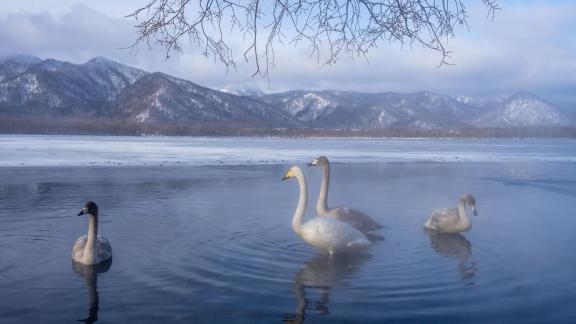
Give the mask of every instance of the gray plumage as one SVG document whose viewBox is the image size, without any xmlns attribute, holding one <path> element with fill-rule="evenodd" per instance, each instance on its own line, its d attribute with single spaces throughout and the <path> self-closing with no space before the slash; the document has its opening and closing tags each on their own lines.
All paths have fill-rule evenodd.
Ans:
<svg viewBox="0 0 576 324">
<path fill-rule="evenodd" d="M 328 158 L 321 156 L 308 165 L 313 166 L 320 166 L 323 170 L 323 178 L 319 198 L 317 204 L 317 213 L 322 216 L 329 216 L 349 224 L 364 233 L 381 229 L 383 226 L 361 211 L 355 209 L 344 207 L 337 207 L 329 208 L 327 205 L 330 177 L 330 164 Z"/>
<path fill-rule="evenodd" d="M 468 205 L 476 216 L 477 214 L 474 196 L 466 194 L 461 197 L 457 208 L 449 208 L 439 209 L 434 212 L 425 224 L 425 228 L 440 233 L 458 233 L 466 231 L 471 228 L 471 221 L 466 212 L 465 205 Z"/>
<path fill-rule="evenodd" d="M 76 262 L 88 265 L 93 265 L 112 259 L 112 249 L 109 241 L 104 237 L 98 235 L 98 206 L 93 202 L 88 201 L 78 215 L 89 215 L 89 222 L 88 233 L 78 238 L 74 245 L 71 253 L 72 259 Z"/>
</svg>

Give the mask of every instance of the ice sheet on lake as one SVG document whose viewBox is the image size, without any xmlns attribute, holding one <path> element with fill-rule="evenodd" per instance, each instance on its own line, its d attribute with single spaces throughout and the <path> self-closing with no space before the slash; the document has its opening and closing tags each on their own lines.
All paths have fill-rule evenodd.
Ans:
<svg viewBox="0 0 576 324">
<path fill-rule="evenodd" d="M 120 137 L 98 136 L 44 136 L 0 135 L 0 166 L 7 167 L 24 166 L 141 165 L 212 165 L 225 164 L 229 165 L 252 164 L 305 163 L 320 155 L 327 155 L 333 162 L 348 163 L 395 162 L 526 162 L 534 161 L 547 162 L 576 162 L 576 140 L 532 140 L 509 139 L 504 140 L 486 139 L 479 140 L 445 139 L 350 139 L 334 138 L 310 139 L 288 138 L 217 138 L 195 137 Z"/>
</svg>

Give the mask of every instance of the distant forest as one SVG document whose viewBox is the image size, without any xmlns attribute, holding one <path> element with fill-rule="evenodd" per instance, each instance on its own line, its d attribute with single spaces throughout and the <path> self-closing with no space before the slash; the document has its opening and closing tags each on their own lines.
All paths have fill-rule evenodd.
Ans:
<svg viewBox="0 0 576 324">
<path fill-rule="evenodd" d="M 442 137 L 465 138 L 576 138 L 576 127 L 520 127 L 498 128 L 466 128 L 444 129 L 399 128 L 357 129 L 292 128 L 276 128 L 256 127 L 245 124 L 212 124 L 208 123 L 156 124 L 139 123 L 105 118 L 81 118 L 67 117 L 56 119 L 52 118 L 30 117 L 15 115 L 0 114 L 0 134 L 74 135 L 89 135 L 150 136 L 160 135 L 175 136 L 257 136 L 302 137 L 424 137 L 437 138 Z"/>
</svg>

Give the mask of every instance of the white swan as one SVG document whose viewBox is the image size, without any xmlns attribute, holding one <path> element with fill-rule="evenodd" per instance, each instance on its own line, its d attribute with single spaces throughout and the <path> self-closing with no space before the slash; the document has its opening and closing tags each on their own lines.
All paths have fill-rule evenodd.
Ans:
<svg viewBox="0 0 576 324">
<path fill-rule="evenodd" d="M 328 208 L 327 203 L 327 198 L 329 189 L 330 175 L 330 165 L 328 159 L 324 156 L 320 156 L 308 165 L 311 166 L 321 166 L 323 170 L 323 178 L 316 210 L 319 215 L 332 217 L 349 224 L 360 231 L 364 233 L 377 230 L 383 227 L 383 226 L 361 211 L 344 207 L 338 207 Z"/>
<path fill-rule="evenodd" d="M 93 265 L 112 259 L 112 249 L 108 240 L 104 237 L 97 235 L 98 229 L 98 207 L 94 202 L 88 201 L 77 216 L 84 215 L 89 215 L 89 223 L 88 234 L 78 238 L 73 247 L 72 252 L 72 259 L 76 262 L 88 265 Z"/>
<path fill-rule="evenodd" d="M 306 209 L 308 194 L 306 180 L 302 170 L 297 166 L 292 166 L 285 175 L 282 180 L 284 180 L 295 177 L 298 181 L 300 189 L 300 195 L 297 207 L 292 222 L 292 229 L 305 241 L 315 247 L 326 250 L 331 253 L 348 251 L 366 248 L 372 245 L 365 235 L 351 226 L 345 223 L 335 219 L 326 217 L 315 217 L 303 223 L 303 219 Z"/>
<path fill-rule="evenodd" d="M 435 211 L 425 224 L 425 229 L 432 230 L 441 233 L 458 233 L 466 231 L 471 228 L 471 222 L 465 210 L 465 205 L 468 204 L 476 216 L 477 214 L 474 197 L 469 194 L 464 194 L 459 201 L 458 208 L 451 208 L 439 209 Z"/>
</svg>

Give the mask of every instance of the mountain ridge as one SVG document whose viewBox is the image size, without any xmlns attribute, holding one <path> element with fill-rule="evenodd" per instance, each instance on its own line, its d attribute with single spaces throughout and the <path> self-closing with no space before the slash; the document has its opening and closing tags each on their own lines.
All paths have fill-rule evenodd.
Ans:
<svg viewBox="0 0 576 324">
<path fill-rule="evenodd" d="M 5 113 L 22 116 L 106 118 L 124 120 L 131 123 L 154 124 L 175 123 L 179 124 L 204 123 L 223 126 L 308 128 L 331 129 L 370 129 L 411 128 L 423 130 L 486 127 L 504 128 L 515 127 L 562 127 L 576 124 L 572 115 L 557 107 L 545 99 L 531 93 L 520 91 L 510 96 L 490 99 L 479 99 L 461 96 L 455 97 L 424 91 L 403 94 L 395 92 L 368 93 L 336 90 L 296 90 L 267 94 L 257 90 L 245 88 L 238 91 L 228 88 L 217 90 L 159 72 L 148 72 L 121 64 L 105 57 L 95 57 L 81 64 L 77 64 L 51 59 L 42 60 L 32 56 L 22 55 L 0 59 L 0 114 Z"/>
</svg>

